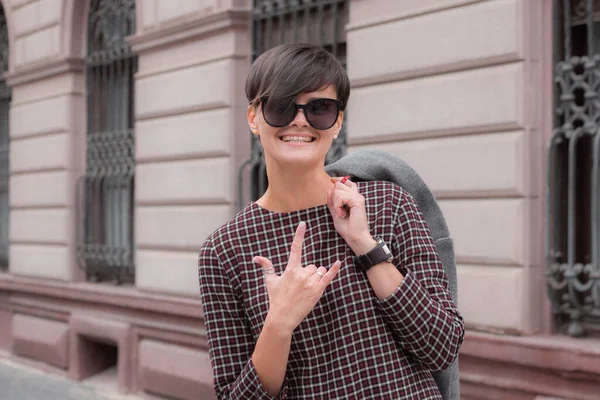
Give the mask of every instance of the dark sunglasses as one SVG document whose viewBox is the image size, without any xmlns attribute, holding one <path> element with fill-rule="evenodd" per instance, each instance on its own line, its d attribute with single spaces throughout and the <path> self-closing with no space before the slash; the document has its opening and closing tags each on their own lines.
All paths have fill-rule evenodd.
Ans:
<svg viewBox="0 0 600 400">
<path fill-rule="evenodd" d="M 341 107 L 342 101 L 328 98 L 319 98 L 312 100 L 305 104 L 298 104 L 294 102 L 289 102 L 281 103 L 275 102 L 271 103 L 266 99 L 261 99 L 263 117 L 268 124 L 273 127 L 283 127 L 289 125 L 295 118 L 300 108 L 304 113 L 305 119 L 312 128 L 319 130 L 326 130 L 332 127 L 335 123 L 338 117 Z"/>
</svg>

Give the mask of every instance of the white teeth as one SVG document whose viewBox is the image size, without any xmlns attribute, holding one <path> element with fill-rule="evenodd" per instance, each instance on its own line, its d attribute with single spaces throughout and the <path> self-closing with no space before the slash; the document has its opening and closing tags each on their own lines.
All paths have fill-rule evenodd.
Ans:
<svg viewBox="0 0 600 400">
<path fill-rule="evenodd" d="M 285 142 L 310 142 L 314 139 L 311 137 L 307 137 L 289 136 L 285 136 L 281 139 Z"/>
</svg>

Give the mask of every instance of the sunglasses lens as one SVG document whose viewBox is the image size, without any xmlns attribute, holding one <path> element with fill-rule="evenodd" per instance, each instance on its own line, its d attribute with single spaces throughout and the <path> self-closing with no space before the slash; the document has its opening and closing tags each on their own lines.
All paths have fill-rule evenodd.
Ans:
<svg viewBox="0 0 600 400">
<path fill-rule="evenodd" d="M 332 127 L 337 119 L 339 112 L 339 103 L 332 99 L 316 99 L 307 103 L 306 116 L 308 123 L 316 129 L 321 130 L 325 130 Z"/>
<path fill-rule="evenodd" d="M 268 124 L 274 127 L 282 127 L 288 125 L 295 118 L 296 112 L 296 108 L 294 103 L 290 101 L 266 101 L 263 105 L 263 114 L 265 119 Z"/>
<path fill-rule="evenodd" d="M 314 128 L 320 130 L 325 130 L 331 128 L 336 121 L 339 114 L 339 100 L 326 99 L 316 99 L 309 102 L 304 107 L 305 117 L 308 123 Z M 297 112 L 297 108 L 295 103 L 289 100 L 271 101 L 266 100 L 262 102 L 263 106 L 263 114 L 265 119 L 268 124 L 274 127 L 283 127 L 288 125 L 295 119 Z"/>
</svg>

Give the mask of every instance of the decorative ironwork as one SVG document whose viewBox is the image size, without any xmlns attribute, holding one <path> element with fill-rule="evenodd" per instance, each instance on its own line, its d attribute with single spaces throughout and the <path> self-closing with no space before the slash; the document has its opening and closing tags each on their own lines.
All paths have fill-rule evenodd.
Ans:
<svg viewBox="0 0 600 400">
<path fill-rule="evenodd" d="M 0 4 L 0 269 L 7 269 L 9 257 L 9 141 L 9 113 L 11 97 L 11 92 L 2 76 L 8 69 L 9 46 L 7 24 L 2 6 Z"/>
<path fill-rule="evenodd" d="M 557 43 L 562 43 L 562 49 L 557 49 L 562 55 L 562 60 L 557 62 L 555 71 L 556 95 L 556 126 L 548 149 L 549 180 L 548 200 L 549 226 L 547 253 L 548 260 L 547 273 L 548 291 L 554 313 L 559 324 L 566 323 L 568 335 L 581 336 L 591 329 L 597 329 L 600 325 L 600 72 L 600 53 L 593 32 L 600 32 L 600 27 L 595 20 L 593 0 L 579 1 L 576 6 L 568 0 L 554 3 L 562 10 L 562 18 L 555 22 L 562 28 Z M 585 14 L 586 24 L 575 26 L 571 14 L 575 11 Z"/>
<path fill-rule="evenodd" d="M 91 281 L 110 280 L 119 283 L 134 280 L 134 238 L 133 233 L 135 159 L 134 154 L 134 75 L 137 69 L 137 58 L 124 39 L 135 32 L 135 0 L 92 0 L 89 17 L 88 30 L 87 82 L 87 130 L 86 173 L 78 182 L 77 192 L 78 208 L 78 243 L 77 250 L 78 262 Z"/>
<path fill-rule="evenodd" d="M 570 1 L 569 10 L 570 14 L 571 26 L 583 25 L 587 24 L 588 14 L 587 10 L 588 6 L 588 0 L 577 0 L 575 1 Z M 592 19 L 596 21 L 600 20 L 600 0 L 593 0 L 593 10 L 595 10 L 592 15 Z"/>
<path fill-rule="evenodd" d="M 344 66 L 346 66 L 346 41 L 345 26 L 348 21 L 348 5 L 346 0 L 255 0 L 253 11 L 253 60 L 267 50 L 281 44 L 303 42 L 322 46 L 337 57 Z M 239 207 L 243 207 L 248 196 L 252 200 L 256 200 L 265 192 L 267 185 L 266 167 L 261 145 L 258 139 L 253 134 L 252 139 L 251 158 L 244 163 L 240 169 L 238 178 L 239 192 Z M 346 136 L 346 112 L 345 122 L 337 138 L 333 143 L 331 148 L 326 157 L 326 164 L 336 161 L 344 155 L 347 147 Z M 246 172 L 249 181 L 245 192 L 244 183 Z"/>
</svg>

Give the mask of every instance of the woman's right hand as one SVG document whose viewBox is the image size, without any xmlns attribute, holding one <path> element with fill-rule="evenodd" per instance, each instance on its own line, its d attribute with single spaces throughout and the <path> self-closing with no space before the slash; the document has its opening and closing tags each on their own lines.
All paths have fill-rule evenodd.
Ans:
<svg viewBox="0 0 600 400">
<path fill-rule="evenodd" d="M 323 267 L 318 268 L 314 265 L 302 266 L 302 254 L 303 242 L 306 230 L 306 224 L 302 221 L 298 226 L 293 241 L 287 266 L 281 276 L 275 274 L 271 261 L 266 258 L 258 256 L 253 258 L 253 262 L 258 263 L 263 269 L 269 300 L 269 309 L 267 320 L 287 332 L 291 333 L 299 325 L 315 306 L 329 284 L 337 274 L 341 266 L 341 261 L 336 261 L 329 270 Z"/>
</svg>

